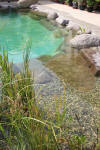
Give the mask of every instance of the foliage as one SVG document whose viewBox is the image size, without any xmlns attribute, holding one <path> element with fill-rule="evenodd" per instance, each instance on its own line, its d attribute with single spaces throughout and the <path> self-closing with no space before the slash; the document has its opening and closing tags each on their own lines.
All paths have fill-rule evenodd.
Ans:
<svg viewBox="0 0 100 150">
<path fill-rule="evenodd" d="M 73 0 L 74 2 L 78 2 L 78 0 Z"/>
<path fill-rule="evenodd" d="M 81 27 L 81 29 L 80 27 L 81 33 L 85 33 L 86 31 L 86 29 Z"/>
<path fill-rule="evenodd" d="M 96 0 L 96 2 L 100 2 L 100 0 Z"/>
<path fill-rule="evenodd" d="M 95 2 L 95 0 L 87 0 L 87 5 L 90 6 L 94 6 Z"/>
</svg>

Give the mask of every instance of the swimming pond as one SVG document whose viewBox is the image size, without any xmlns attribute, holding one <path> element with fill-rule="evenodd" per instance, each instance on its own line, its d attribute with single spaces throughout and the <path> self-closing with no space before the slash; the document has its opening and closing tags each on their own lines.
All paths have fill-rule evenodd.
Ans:
<svg viewBox="0 0 100 150">
<path fill-rule="evenodd" d="M 30 56 L 31 58 L 35 58 L 39 57 L 43 55 L 49 55 L 51 56 L 56 54 L 57 52 L 56 50 L 63 41 L 63 37 L 56 37 L 54 34 L 55 30 L 57 30 L 56 28 L 51 30 L 50 30 L 43 25 L 42 22 L 46 20 L 43 17 L 42 19 L 37 16 L 30 17 L 29 13 L 7 12 L 9 13 L 0 13 L 0 38 L 1 54 L 3 49 L 6 51 L 8 48 L 8 51 L 9 61 L 13 61 L 15 63 L 24 61 L 23 60 L 23 56 L 24 52 L 26 49 L 30 49 Z"/>
</svg>

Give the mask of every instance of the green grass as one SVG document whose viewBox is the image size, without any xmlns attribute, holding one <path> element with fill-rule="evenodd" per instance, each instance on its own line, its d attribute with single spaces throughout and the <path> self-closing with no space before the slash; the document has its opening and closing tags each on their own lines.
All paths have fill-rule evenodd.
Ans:
<svg viewBox="0 0 100 150">
<path fill-rule="evenodd" d="M 19 73 L 15 75 L 12 70 L 12 63 L 9 64 L 8 59 L 8 53 L 3 52 L 3 56 L 0 56 L 0 64 L 2 72 L 0 73 L 1 86 L 0 90 L 1 94 L 0 99 L 0 150 L 62 150 L 64 149 L 64 145 L 66 145 L 72 150 L 83 150 L 86 139 L 82 134 L 81 136 L 75 135 L 69 136 L 68 133 L 69 129 L 66 127 L 66 123 L 72 121 L 70 117 L 67 121 L 66 118 L 66 107 L 65 103 L 66 97 L 64 97 L 63 104 L 60 98 L 59 99 L 59 103 L 55 98 L 55 111 L 50 113 L 49 109 L 48 108 L 44 106 L 43 110 L 40 109 L 38 104 L 40 100 L 36 98 L 34 90 L 34 81 L 29 70 L 29 54 L 30 44 L 29 44 L 25 52 L 24 59 L 24 68 L 22 73 Z"/>
</svg>

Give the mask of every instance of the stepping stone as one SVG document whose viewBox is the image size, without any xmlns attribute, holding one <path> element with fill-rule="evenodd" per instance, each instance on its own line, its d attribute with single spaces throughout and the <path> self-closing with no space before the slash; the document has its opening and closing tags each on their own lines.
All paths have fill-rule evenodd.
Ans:
<svg viewBox="0 0 100 150">
<path fill-rule="evenodd" d="M 82 55 L 88 63 L 89 65 L 89 67 L 94 74 L 96 76 L 100 76 L 100 48 L 92 48 L 88 49 L 85 49 L 81 50 L 81 53 Z"/>
</svg>

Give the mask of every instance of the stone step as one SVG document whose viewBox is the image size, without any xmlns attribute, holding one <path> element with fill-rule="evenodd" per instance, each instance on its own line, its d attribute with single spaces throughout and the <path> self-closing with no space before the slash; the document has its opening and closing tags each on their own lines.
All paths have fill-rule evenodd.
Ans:
<svg viewBox="0 0 100 150">
<path fill-rule="evenodd" d="M 100 76 L 100 47 L 95 48 L 97 47 L 94 48 L 86 49 L 81 50 L 81 55 L 84 57 L 87 62 L 89 67 L 94 74 L 96 76 Z"/>
</svg>

